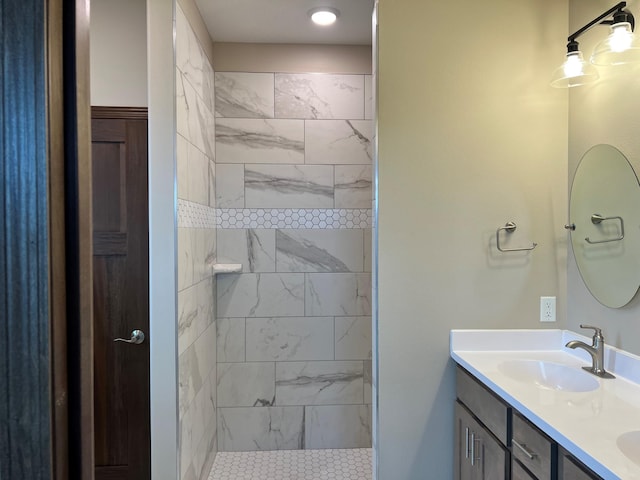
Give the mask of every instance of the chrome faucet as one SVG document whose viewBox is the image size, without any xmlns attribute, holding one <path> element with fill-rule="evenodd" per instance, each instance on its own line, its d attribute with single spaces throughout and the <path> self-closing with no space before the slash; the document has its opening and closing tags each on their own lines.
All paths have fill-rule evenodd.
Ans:
<svg viewBox="0 0 640 480">
<path fill-rule="evenodd" d="M 601 329 L 597 327 L 581 324 L 580 327 L 586 329 L 593 329 L 594 333 L 591 346 L 581 341 L 574 340 L 567 342 L 566 347 L 574 349 L 577 348 L 581 348 L 587 351 L 590 355 L 592 359 L 592 367 L 581 367 L 585 370 L 597 376 L 604 378 L 615 378 L 615 376 L 605 371 L 604 366 L 604 340 Z"/>
</svg>

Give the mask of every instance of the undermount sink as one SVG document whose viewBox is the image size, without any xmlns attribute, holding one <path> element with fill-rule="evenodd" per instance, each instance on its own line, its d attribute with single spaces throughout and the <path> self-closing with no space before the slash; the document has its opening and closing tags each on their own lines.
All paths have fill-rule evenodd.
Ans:
<svg viewBox="0 0 640 480">
<path fill-rule="evenodd" d="M 617 437 L 616 444 L 620 451 L 635 464 L 640 465 L 640 431 L 629 431 Z"/>
<path fill-rule="evenodd" d="M 537 360 L 511 360 L 502 362 L 498 366 L 498 370 L 503 374 L 517 381 L 524 383 L 532 383 L 541 388 L 571 392 L 586 392 L 595 390 L 599 387 L 599 383 L 596 378 L 578 368 L 550 362 Z"/>
</svg>

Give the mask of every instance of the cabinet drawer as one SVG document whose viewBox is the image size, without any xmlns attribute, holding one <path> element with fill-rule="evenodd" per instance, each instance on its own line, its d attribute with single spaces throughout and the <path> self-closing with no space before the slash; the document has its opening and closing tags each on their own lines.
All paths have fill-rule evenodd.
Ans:
<svg viewBox="0 0 640 480">
<path fill-rule="evenodd" d="M 534 426 L 518 414 L 514 413 L 513 417 L 512 452 L 513 457 L 517 459 L 523 465 L 539 480 L 546 480 L 552 478 L 552 459 L 555 453 L 556 444 L 547 437 Z"/>
<path fill-rule="evenodd" d="M 458 366 L 457 371 L 457 398 L 470 409 L 473 413 L 493 434 L 497 439 L 505 445 L 508 445 L 508 423 L 509 407 L 462 368 Z"/>
</svg>

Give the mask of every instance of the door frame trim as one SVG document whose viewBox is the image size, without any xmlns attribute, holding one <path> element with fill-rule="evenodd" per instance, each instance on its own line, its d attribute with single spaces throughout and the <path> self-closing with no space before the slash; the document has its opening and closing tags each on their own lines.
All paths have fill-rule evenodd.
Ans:
<svg viewBox="0 0 640 480">
<path fill-rule="evenodd" d="M 148 120 L 148 107 L 136 107 L 114 106 L 91 106 L 91 115 L 92 119 L 115 119 Z"/>
<path fill-rule="evenodd" d="M 149 263 L 150 349 L 151 443 L 152 479 L 157 480 L 173 480 L 180 478 L 179 453 L 178 401 L 177 288 L 177 201 L 176 170 L 176 74 L 174 37 L 176 0 L 147 0 L 147 66 L 149 121 Z"/>
</svg>

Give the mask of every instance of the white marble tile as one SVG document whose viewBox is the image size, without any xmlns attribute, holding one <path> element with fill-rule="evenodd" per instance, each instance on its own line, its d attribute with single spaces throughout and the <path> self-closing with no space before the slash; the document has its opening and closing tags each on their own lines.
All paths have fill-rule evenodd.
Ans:
<svg viewBox="0 0 640 480">
<path fill-rule="evenodd" d="M 222 164 L 218 163 L 216 166 L 216 208 L 244 208 L 244 165 L 240 164 Z"/>
<path fill-rule="evenodd" d="M 210 110 L 213 110 L 214 101 L 213 99 L 214 85 L 213 70 L 208 59 L 203 50 L 195 34 L 182 10 L 178 5 L 176 9 L 176 32 L 175 36 L 176 54 L 176 65 L 180 70 L 184 76 L 191 84 Z"/>
<path fill-rule="evenodd" d="M 208 206 L 215 208 L 216 206 L 216 164 L 213 159 L 209 159 L 208 165 L 209 167 L 208 171 L 209 181 L 209 191 Z"/>
<path fill-rule="evenodd" d="M 371 139 L 373 135 L 371 120 L 306 120 L 305 125 L 305 164 L 372 164 L 373 150 Z"/>
<path fill-rule="evenodd" d="M 189 145 L 186 139 L 182 135 L 178 134 L 176 136 L 176 165 L 177 187 L 177 193 L 178 199 L 182 199 L 189 200 L 189 170 L 188 159 L 189 161 L 188 153 Z"/>
<path fill-rule="evenodd" d="M 245 318 L 216 318 L 217 330 L 217 362 L 245 362 Z"/>
<path fill-rule="evenodd" d="M 217 407 L 260 407 L 273 406 L 275 399 L 275 368 L 273 362 L 254 362 L 250 363 L 217 363 Z"/>
<path fill-rule="evenodd" d="M 178 399 L 179 407 L 179 413 L 181 417 L 185 414 L 196 395 L 202 389 L 204 374 L 199 371 L 199 365 L 195 345 L 192 345 L 182 354 L 178 358 L 178 369 L 179 395 Z"/>
<path fill-rule="evenodd" d="M 335 360 L 367 360 L 371 359 L 372 353 L 371 326 L 371 317 L 366 316 L 362 317 L 335 317 Z"/>
<path fill-rule="evenodd" d="M 217 118 L 215 127 L 216 149 L 216 163 L 272 163 L 299 164 L 304 163 L 304 122 L 299 120 L 247 119 L 223 118 Z"/>
<path fill-rule="evenodd" d="M 212 167 L 209 159 L 199 150 L 180 135 L 176 135 L 179 140 L 178 149 L 178 197 L 197 203 L 204 205 L 210 205 Z M 184 160 L 180 158 L 185 152 L 187 156 L 185 167 Z"/>
<path fill-rule="evenodd" d="M 201 390 L 207 378 L 215 367 L 216 349 L 215 325 L 211 325 L 199 336 L 197 340 L 178 357 L 179 385 L 179 411 L 181 415 L 189 408 L 196 396 Z"/>
<path fill-rule="evenodd" d="M 242 264 L 243 272 L 275 272 L 276 246 L 276 234 L 274 229 L 219 229 L 217 232 L 217 245 L 218 259 L 220 263 L 238 263 Z"/>
<path fill-rule="evenodd" d="M 359 361 L 323 361 L 319 362 L 276 362 L 276 405 L 315 405 L 338 404 L 361 404 L 363 399 L 363 363 Z"/>
<path fill-rule="evenodd" d="M 303 448 L 303 428 L 304 416 L 303 407 L 270 407 L 258 408 L 248 407 L 246 408 L 218 408 L 218 445 L 220 451 L 284 450 Z"/>
<path fill-rule="evenodd" d="M 196 476 L 194 468 L 193 463 L 192 461 L 189 461 L 188 466 L 189 464 L 189 467 L 182 477 L 181 476 L 180 480 L 199 480 Z"/>
<path fill-rule="evenodd" d="M 210 374 L 215 365 L 216 351 L 216 330 L 215 325 L 211 325 L 197 338 L 195 342 L 182 353 L 178 358 L 178 370 L 179 396 L 178 401 L 180 414 L 183 414 L 190 405 L 203 386 L 205 381 Z"/>
<path fill-rule="evenodd" d="M 369 165 L 335 165 L 335 208 L 365 208 L 367 209 L 372 207 L 372 167 Z"/>
<path fill-rule="evenodd" d="M 274 208 L 331 208 L 334 204 L 334 175 L 333 166 L 323 165 L 245 165 L 245 207 Z"/>
<path fill-rule="evenodd" d="M 333 360 L 334 356 L 333 338 L 334 332 L 333 317 L 285 317 L 281 318 L 247 318 L 246 323 L 246 353 L 247 361 L 284 361 L 307 360 Z"/>
<path fill-rule="evenodd" d="M 305 424 L 305 448 L 367 448 L 371 446 L 371 409 L 369 405 L 333 405 L 331 406 L 312 406 L 306 407 Z"/>
<path fill-rule="evenodd" d="M 364 119 L 364 75 L 302 74 L 277 74 L 275 76 L 275 118 L 335 119 Z"/>
<path fill-rule="evenodd" d="M 363 230 L 351 229 L 286 229 L 276 231 L 277 271 L 284 272 L 361 272 L 363 268 L 364 249 Z"/>
<path fill-rule="evenodd" d="M 372 75 L 365 75 L 364 80 L 365 104 L 365 116 L 364 118 L 369 120 L 373 119 L 373 79 Z"/>
<path fill-rule="evenodd" d="M 207 478 L 214 462 L 217 450 L 217 435 L 215 435 L 215 429 L 207 432 L 207 435 L 202 439 L 197 449 L 193 459 L 194 467 L 197 477 L 195 478 L 205 479 Z"/>
<path fill-rule="evenodd" d="M 208 277 L 212 276 L 211 269 L 208 263 L 214 259 L 216 250 L 215 233 L 215 229 L 185 228 L 178 228 L 178 244 L 177 248 L 178 258 L 178 292 Z"/>
<path fill-rule="evenodd" d="M 214 320 L 214 309 L 215 291 L 213 287 L 213 277 L 211 277 L 183 290 L 178 293 L 178 355 L 182 354 L 207 328 L 213 324 Z"/>
<path fill-rule="evenodd" d="M 304 274 L 288 273 L 274 273 L 252 274 L 247 273 L 243 274 L 231 274 L 223 275 L 218 281 L 217 297 L 218 295 L 217 312 L 219 317 L 259 317 L 304 316 Z"/>
<path fill-rule="evenodd" d="M 372 361 L 367 359 L 364 363 L 364 404 L 371 405 L 373 401 L 372 376 Z"/>
<path fill-rule="evenodd" d="M 207 376 L 202 388 L 198 393 L 189 408 L 191 416 L 191 447 L 192 445 L 191 458 L 192 462 L 197 478 L 201 477 L 202 473 L 212 461 L 210 457 L 215 447 L 215 431 L 216 423 L 214 391 L 211 386 L 211 377 Z"/>
<path fill-rule="evenodd" d="M 323 316 L 327 315 L 344 316 L 362 316 L 371 315 L 371 275 L 367 273 L 306 273 L 305 278 L 305 315 L 310 316 Z"/>
<path fill-rule="evenodd" d="M 178 228 L 177 237 L 177 248 L 178 292 L 194 284 L 194 269 L 195 263 L 193 258 L 194 254 L 192 250 L 192 234 L 194 229 L 186 228 Z"/>
<path fill-rule="evenodd" d="M 266 73 L 222 72 L 215 72 L 215 79 L 216 116 L 221 117 L 244 118 L 274 118 L 274 73 Z"/>
<path fill-rule="evenodd" d="M 193 86 L 184 77 L 177 68 L 176 71 L 176 118 L 177 132 L 203 152 L 211 159 L 215 159 L 215 119 L 211 110 L 197 94 Z"/>
<path fill-rule="evenodd" d="M 372 272 L 372 228 L 367 228 L 363 229 L 364 235 L 364 272 Z"/>
<path fill-rule="evenodd" d="M 192 417 L 192 411 L 188 409 L 180 416 L 179 423 L 179 437 L 178 441 L 179 459 L 179 469 L 181 479 L 188 478 L 187 472 L 191 470 L 190 476 L 195 477 L 195 474 L 192 462 L 192 454 L 196 447 L 193 444 L 193 437 L 192 432 L 194 427 L 194 423 Z"/>
</svg>

